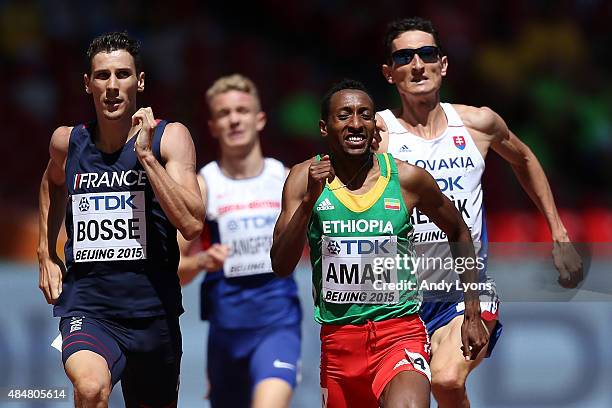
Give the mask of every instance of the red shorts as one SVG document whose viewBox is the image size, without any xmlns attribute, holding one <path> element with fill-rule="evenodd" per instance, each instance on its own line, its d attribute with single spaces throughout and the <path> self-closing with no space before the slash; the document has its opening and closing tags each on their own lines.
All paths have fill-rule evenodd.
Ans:
<svg viewBox="0 0 612 408">
<path fill-rule="evenodd" d="M 323 406 L 328 408 L 379 407 L 378 401 L 385 387 L 395 375 L 403 371 L 417 371 L 431 380 L 431 375 L 428 363 L 430 347 L 429 340 L 424 324 L 418 315 L 411 316 L 376 322 L 369 321 L 361 325 L 321 325 L 321 382 Z"/>
</svg>

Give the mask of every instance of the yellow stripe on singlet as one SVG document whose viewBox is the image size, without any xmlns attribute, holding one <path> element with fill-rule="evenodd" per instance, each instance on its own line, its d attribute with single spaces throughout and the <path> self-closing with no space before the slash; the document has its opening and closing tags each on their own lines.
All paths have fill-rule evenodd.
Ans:
<svg viewBox="0 0 612 408">
<path fill-rule="evenodd" d="M 386 176 L 382 176 L 384 169 L 380 169 L 381 174 L 373 188 L 364 194 L 355 194 L 351 193 L 342 185 L 337 176 L 330 184 L 328 181 L 327 185 L 331 191 L 342 204 L 351 211 L 359 213 L 367 211 L 369 209 L 379 200 L 386 188 L 390 179 L 391 169 L 388 154 L 383 154 L 386 167 Z"/>
</svg>

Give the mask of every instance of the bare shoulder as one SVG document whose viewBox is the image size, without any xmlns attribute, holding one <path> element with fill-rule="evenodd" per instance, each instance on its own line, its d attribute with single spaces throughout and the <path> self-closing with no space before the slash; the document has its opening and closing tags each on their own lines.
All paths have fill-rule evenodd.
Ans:
<svg viewBox="0 0 612 408">
<path fill-rule="evenodd" d="M 73 127 L 69 126 L 60 126 L 52 133 L 51 142 L 50 142 L 53 147 L 57 149 L 61 149 L 67 151 L 69 143 L 70 135 Z"/>
<path fill-rule="evenodd" d="M 400 183 L 403 188 L 407 188 L 413 190 L 420 185 L 421 182 L 429 177 L 429 173 L 425 170 L 420 167 L 407 163 L 398 159 L 394 159 L 398 170 L 398 176 Z"/>
<path fill-rule="evenodd" d="M 171 136 L 172 139 L 187 139 L 191 140 L 191 136 L 189 131 L 186 126 L 179 122 L 173 122 L 167 124 L 164 130 L 164 136 Z M 166 138 L 169 139 L 171 138 Z"/>
<path fill-rule="evenodd" d="M 453 105 L 466 127 L 486 135 L 497 136 L 506 129 L 507 130 L 505 123 L 501 117 L 494 111 L 490 108 L 485 106 L 481 107 L 477 107 L 466 105 L 453 104 Z"/>
<path fill-rule="evenodd" d="M 307 176 L 309 167 L 311 163 L 315 160 L 315 156 L 309 159 L 295 165 L 289 170 L 288 179 L 299 179 L 303 178 Z"/>
<path fill-rule="evenodd" d="M 297 164 L 292 167 L 285 182 L 284 191 L 284 196 L 288 199 L 302 199 L 306 192 L 308 183 L 308 174 L 310 165 L 315 158 L 312 158 Z"/>
<path fill-rule="evenodd" d="M 73 127 L 67 126 L 59 126 L 53 133 L 51 138 L 49 147 L 49 151 L 51 158 L 59 162 L 63 162 L 68 152 L 70 137 Z"/>
<path fill-rule="evenodd" d="M 168 123 L 164 129 L 160 147 L 162 157 L 166 159 L 174 157 L 177 155 L 186 155 L 190 156 L 193 155 L 193 159 L 195 162 L 195 147 L 190 132 L 186 126 L 179 122 L 171 122 L 173 123 Z"/>
</svg>

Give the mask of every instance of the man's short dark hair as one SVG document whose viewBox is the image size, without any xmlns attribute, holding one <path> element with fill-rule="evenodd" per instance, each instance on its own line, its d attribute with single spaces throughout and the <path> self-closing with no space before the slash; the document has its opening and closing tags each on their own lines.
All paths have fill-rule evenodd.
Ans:
<svg viewBox="0 0 612 408">
<path fill-rule="evenodd" d="M 396 20 L 388 24 L 384 39 L 384 43 L 385 57 L 388 63 L 391 63 L 392 41 L 399 37 L 402 33 L 410 31 L 422 31 L 431 34 L 433 37 L 436 45 L 440 51 L 440 55 L 444 55 L 442 47 L 437 30 L 434 27 L 432 21 L 419 17 L 413 17 L 409 18 L 405 18 Z"/>
<path fill-rule="evenodd" d="M 121 32 L 112 32 L 101 35 L 95 38 L 91 43 L 87 51 L 87 56 L 89 63 L 89 69 L 91 73 L 91 63 L 94 56 L 101 52 L 105 52 L 109 53 L 118 50 L 125 50 L 133 57 L 136 69 L 136 73 L 140 73 L 142 70 L 142 65 L 140 55 L 140 43 L 136 40 L 130 37 L 127 31 Z"/>
<path fill-rule="evenodd" d="M 373 97 L 367 89 L 364 84 L 359 81 L 354 80 L 350 79 L 344 79 L 334 84 L 328 91 L 327 91 L 322 100 L 321 105 L 321 120 L 327 121 L 329 113 L 330 107 L 330 101 L 332 96 L 336 93 L 343 90 L 350 89 L 358 90 L 363 92 L 367 94 L 373 102 Z"/>
</svg>

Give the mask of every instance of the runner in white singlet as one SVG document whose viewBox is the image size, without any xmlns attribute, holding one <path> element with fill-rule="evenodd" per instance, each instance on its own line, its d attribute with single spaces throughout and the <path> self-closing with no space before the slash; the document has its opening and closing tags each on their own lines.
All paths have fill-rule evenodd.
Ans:
<svg viewBox="0 0 612 408">
<path fill-rule="evenodd" d="M 202 238 L 190 245 L 181 240 L 181 260 L 179 266 L 179 275 L 183 284 L 193 280 L 202 270 L 206 272 L 201 283 L 201 318 L 209 322 L 207 373 L 210 387 L 208 397 L 212 407 L 259 407 L 282 408 L 288 407 L 300 375 L 301 321 L 302 316 L 296 283 L 292 277 L 283 279 L 276 277 L 272 271 L 270 256 L 274 226 L 281 210 L 282 190 L 288 171 L 280 161 L 263 156 L 260 143 L 260 132 L 265 128 L 266 116 L 262 110 L 257 90 L 254 83 L 243 75 L 236 74 L 220 78 L 208 89 L 206 96 L 210 117 L 208 122 L 211 133 L 219 142 L 220 150 L 219 158 L 203 167 L 197 175 L 208 212 Z"/>
<path fill-rule="evenodd" d="M 385 63 L 381 66 L 386 82 L 395 85 L 401 99 L 401 108 L 379 112 L 377 119 L 381 132 L 380 150 L 390 152 L 396 157 L 426 169 L 435 177 L 441 189 L 457 206 L 471 230 L 475 246 L 481 243 L 479 254 L 485 261 L 481 269 L 481 280 L 489 283 L 484 272 L 486 265 L 486 230 L 482 202 L 481 178 L 487 153 L 491 148 L 502 156 L 513 168 L 522 186 L 546 218 L 554 241 L 553 258 L 560 275 L 559 282 L 563 287 L 575 287 L 582 278 L 582 263 L 558 214 L 547 179 L 537 159 L 528 147 L 509 130 L 502 118 L 489 108 L 440 103 L 439 95 L 443 77 L 448 73 L 448 59 L 441 47 L 437 32 L 430 21 L 418 17 L 394 21 L 388 27 L 385 37 Z M 451 297 L 450 301 L 425 302 L 422 315 L 430 331 L 432 346 L 432 391 L 440 408 L 455 407 L 469 407 L 465 384 L 468 375 L 488 353 L 484 350 L 475 361 L 465 361 L 461 349 L 461 325 L 464 319 L 462 304 Z M 415 212 L 413 216 L 416 236 L 414 241 L 427 242 L 421 252 L 436 257 L 445 256 L 445 250 L 438 245 L 444 238 L 425 217 Z M 496 296 L 493 290 L 485 294 L 489 301 L 481 306 L 483 315 L 465 316 L 465 320 L 481 318 L 491 334 L 489 352 L 499 333 Z M 431 277 L 432 270 L 421 271 L 421 279 Z"/>
</svg>

